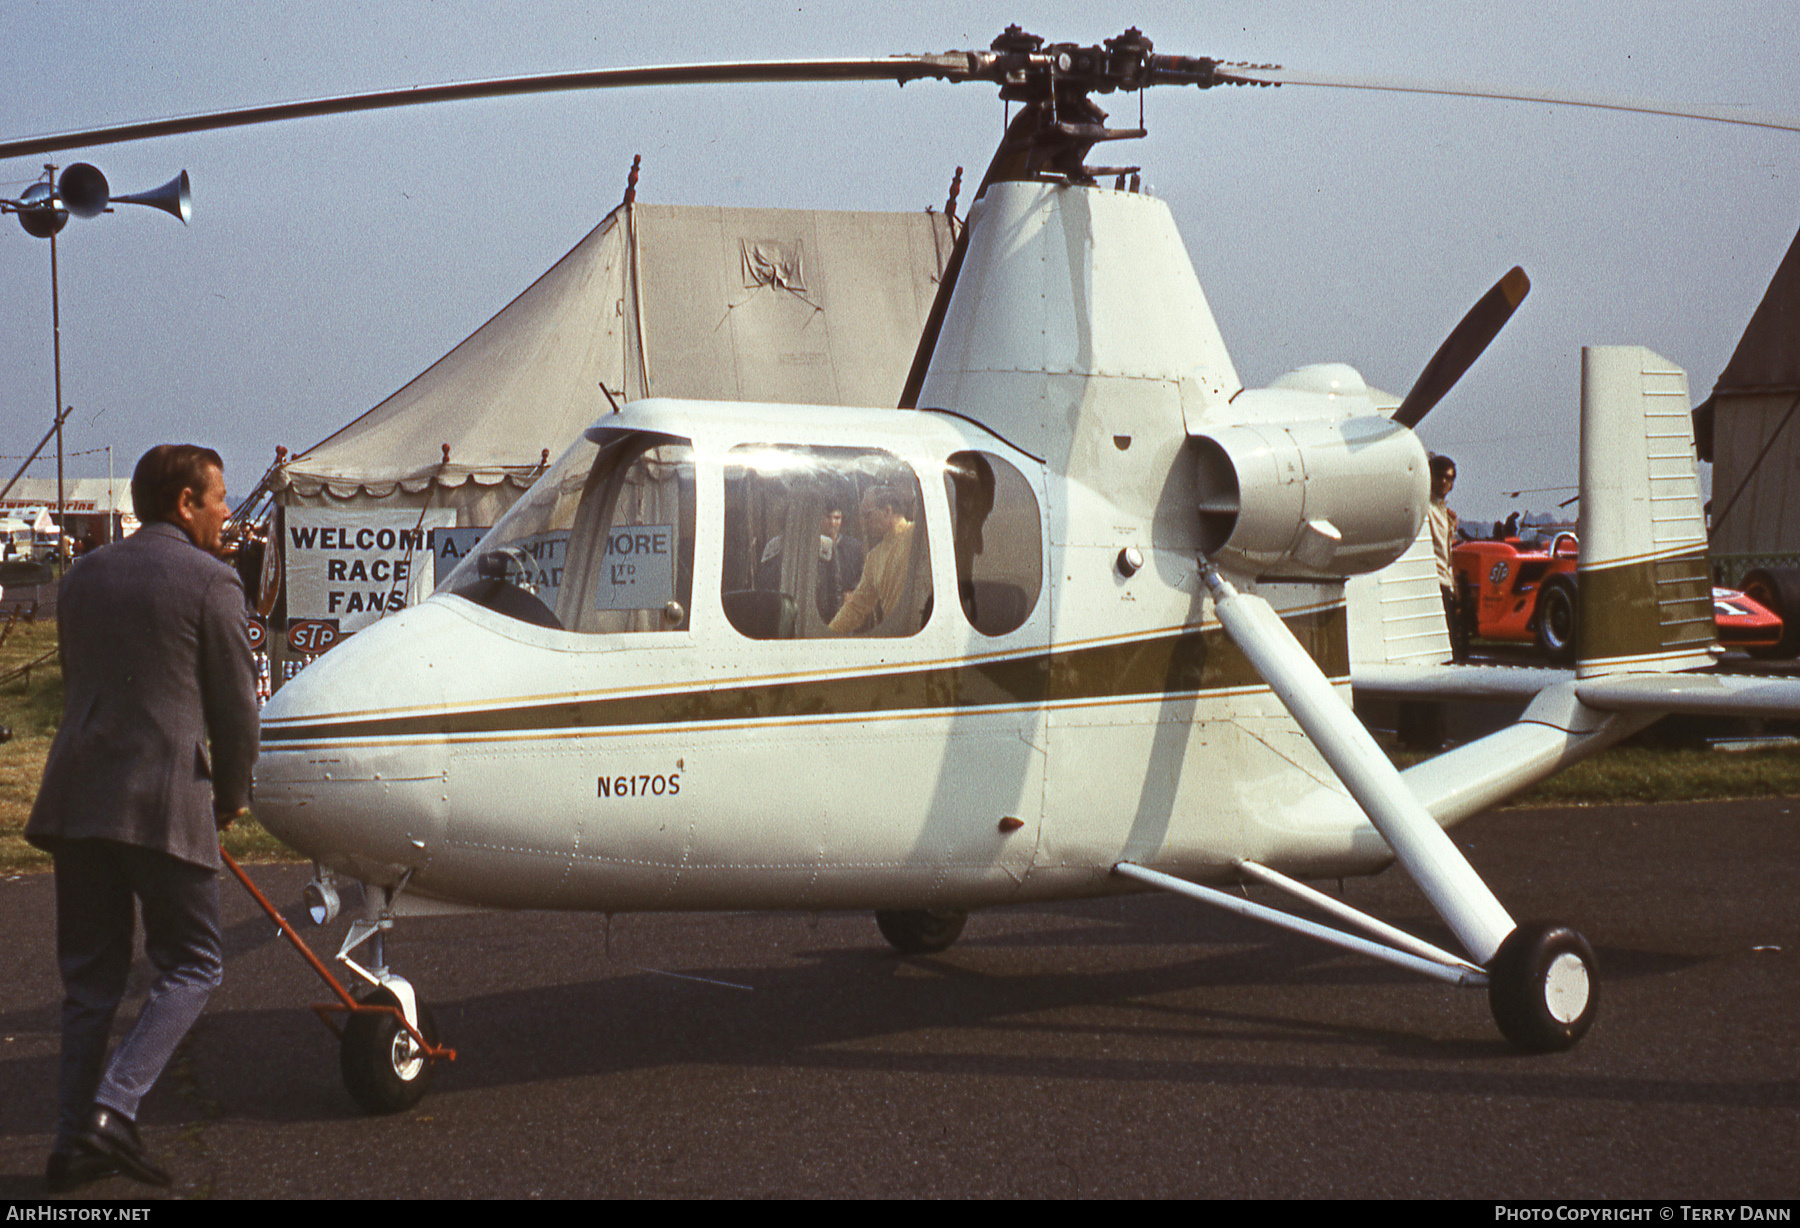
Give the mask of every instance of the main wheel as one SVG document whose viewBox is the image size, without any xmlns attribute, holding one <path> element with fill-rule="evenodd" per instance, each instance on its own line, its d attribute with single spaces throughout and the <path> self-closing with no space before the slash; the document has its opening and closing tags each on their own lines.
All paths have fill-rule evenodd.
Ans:
<svg viewBox="0 0 1800 1228">
<path fill-rule="evenodd" d="M 951 946 L 960 935 L 966 923 L 968 913 L 954 910 L 877 910 L 874 916 L 882 934 L 895 949 L 904 954 L 922 954 L 939 952 Z"/>
<path fill-rule="evenodd" d="M 340 1066 L 345 1085 L 353 1099 L 367 1112 L 381 1114 L 398 1112 L 416 1105 L 428 1090 L 432 1075 L 432 1062 L 398 1018 L 388 1013 L 352 1013 L 343 1031 L 340 1050 Z M 418 1030 L 430 1045 L 437 1045 L 436 1023 L 428 1007 L 421 1003 L 418 1009 Z M 400 1006 L 393 992 L 381 988 L 360 999 L 364 1004 Z"/>
<path fill-rule="evenodd" d="M 1539 594 L 1535 618 L 1536 643 L 1554 663 L 1567 664 L 1575 660 L 1579 615 L 1576 583 L 1570 576 L 1558 574 L 1545 581 Z"/>
<path fill-rule="evenodd" d="M 1590 946 L 1577 931 L 1555 922 L 1534 922 L 1519 926 L 1505 939 L 1488 966 L 1490 1007 L 1501 1032 L 1517 1047 L 1529 1052 L 1557 1052 L 1573 1047 L 1591 1026 L 1598 1005 L 1598 982 L 1595 959 Z"/>
</svg>

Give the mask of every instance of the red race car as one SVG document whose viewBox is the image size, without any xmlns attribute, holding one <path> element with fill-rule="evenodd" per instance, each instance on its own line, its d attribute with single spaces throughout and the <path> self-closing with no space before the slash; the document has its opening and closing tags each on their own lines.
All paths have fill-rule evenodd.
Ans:
<svg viewBox="0 0 1800 1228">
<path fill-rule="evenodd" d="M 1523 543 L 1518 539 L 1461 541 L 1451 553 L 1462 609 L 1470 636 L 1499 641 L 1535 642 L 1553 662 L 1573 662 L 1578 615 L 1577 536 L 1566 531 L 1555 534 L 1547 546 Z M 1716 587 L 1712 591 L 1715 622 L 1720 644 L 1759 656 L 1793 655 L 1800 646 L 1800 618 L 1785 627 L 1781 613 L 1790 608 L 1800 616 L 1800 571 L 1749 572 L 1745 591 Z"/>
</svg>

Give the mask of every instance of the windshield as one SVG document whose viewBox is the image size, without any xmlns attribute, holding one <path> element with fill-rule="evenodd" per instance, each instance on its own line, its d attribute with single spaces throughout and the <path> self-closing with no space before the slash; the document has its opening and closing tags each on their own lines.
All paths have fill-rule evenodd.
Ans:
<svg viewBox="0 0 1800 1228">
<path fill-rule="evenodd" d="M 438 588 L 527 623 L 592 634 L 677 630 L 687 627 L 691 590 L 694 526 L 694 478 L 692 449 L 686 440 L 652 433 L 595 428 L 574 444 L 455 568 Z"/>
</svg>

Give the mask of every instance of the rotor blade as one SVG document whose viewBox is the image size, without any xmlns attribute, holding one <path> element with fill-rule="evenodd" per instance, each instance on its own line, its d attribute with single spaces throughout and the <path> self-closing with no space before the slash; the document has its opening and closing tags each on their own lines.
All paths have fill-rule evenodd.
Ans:
<svg viewBox="0 0 1800 1228">
<path fill-rule="evenodd" d="M 996 57 L 988 53 L 949 52 L 872 58 L 734 62 L 603 69 L 412 87 L 252 107 L 0 141 L 0 159 L 55 151 L 301 118 L 473 99 L 554 92 L 659 85 L 894 80 L 901 83 L 924 78 L 966 80 L 991 70 Z"/>
<path fill-rule="evenodd" d="M 1456 327 L 1430 360 L 1393 416 L 1396 423 L 1412 428 L 1443 398 L 1494 339 L 1529 291 L 1529 279 L 1522 268 L 1515 266 L 1485 294 Z"/>
<path fill-rule="evenodd" d="M 1420 93 L 1615 110 L 1794 131 L 1800 131 L 1800 116 L 1733 106 L 1676 103 L 1658 99 L 1578 94 L 1571 92 L 1510 89 L 1470 82 L 1439 82 L 1307 72 L 1282 68 L 1239 68 L 1222 64 L 1215 75 L 1222 81 L 1259 85 L 1294 85 L 1377 91 Z"/>
</svg>

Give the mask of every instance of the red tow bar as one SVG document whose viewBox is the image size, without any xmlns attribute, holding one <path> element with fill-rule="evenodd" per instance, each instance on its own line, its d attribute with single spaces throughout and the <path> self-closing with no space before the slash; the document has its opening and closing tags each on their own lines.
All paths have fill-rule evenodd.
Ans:
<svg viewBox="0 0 1800 1228">
<path fill-rule="evenodd" d="M 434 1045 L 427 1041 L 396 1005 L 358 1003 L 253 883 L 238 864 L 221 845 L 220 854 L 224 862 L 252 897 L 275 923 L 280 931 L 332 990 L 339 1000 L 335 1003 L 314 1004 L 311 1008 L 328 1028 L 342 1038 L 342 1029 L 331 1016 L 336 1012 L 371 1014 L 382 1013 L 395 1017 L 424 1053 L 432 1060 L 454 1061 L 457 1053 L 451 1047 Z"/>
</svg>

